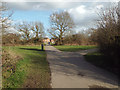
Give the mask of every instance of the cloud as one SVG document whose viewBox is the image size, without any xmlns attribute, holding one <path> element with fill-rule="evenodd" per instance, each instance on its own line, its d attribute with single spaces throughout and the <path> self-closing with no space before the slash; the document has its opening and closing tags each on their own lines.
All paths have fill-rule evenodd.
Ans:
<svg viewBox="0 0 120 90">
<path fill-rule="evenodd" d="M 58 2 L 60 3 L 56 2 L 18 2 L 20 3 L 16 2 L 8 2 L 8 6 L 15 9 L 24 10 L 47 10 L 60 9 L 68 9 L 76 6 L 80 6 L 78 5 L 82 4 L 78 2 L 78 3 L 73 2 L 75 3 L 69 2 Z"/>
<path fill-rule="evenodd" d="M 61 0 L 61 2 L 59 2 L 56 0 L 56 2 L 16 2 L 18 1 L 14 2 L 8 2 L 8 6 L 14 8 L 14 9 L 25 10 L 47 10 L 62 9 L 68 9 L 78 7 L 78 9 L 79 10 L 80 8 L 82 12 L 82 9 L 84 13 L 84 11 L 85 5 L 93 7 L 97 5 L 98 4 L 102 4 L 100 3 L 105 4 L 107 3 L 105 2 L 64 2 L 64 0 Z M 101 8 L 102 6 L 103 5 L 99 5 L 98 8 Z M 22 0 L 24 1 L 26 0 Z M 77 6 L 81 6 L 79 7 Z"/>
<path fill-rule="evenodd" d="M 99 18 L 97 14 L 97 12 L 98 12 L 102 9 L 100 8 L 105 8 L 106 4 L 108 7 L 110 3 L 87 3 L 80 5 L 69 9 L 67 10 L 70 14 L 74 21 L 76 25 L 76 27 L 74 28 L 77 32 L 81 30 L 91 28 L 96 26 L 95 23 L 96 25 L 96 20 Z M 89 4 L 91 5 L 88 5 Z"/>
<path fill-rule="evenodd" d="M 96 8 L 100 9 L 104 7 L 103 5 L 100 5 L 96 6 Z"/>
<path fill-rule="evenodd" d="M 112 3 L 108 2 L 100 2 L 100 0 L 94 0 L 94 2 L 65 2 L 62 0 L 57 0 L 59 1 L 54 2 L 56 1 L 52 2 L 18 2 L 20 3 L 16 2 L 8 3 L 9 6 L 15 9 L 20 10 L 40 10 L 38 11 L 44 10 L 42 11 L 46 10 L 50 10 L 54 12 L 55 10 L 58 11 L 60 10 L 67 11 L 69 12 L 71 16 L 74 20 L 76 24 L 76 28 L 75 28 L 77 31 L 81 29 L 85 29 L 91 27 L 93 27 L 95 23 L 95 20 L 98 19 L 97 13 L 95 12 L 97 12 L 102 8 L 109 6 Z"/>
<path fill-rule="evenodd" d="M 75 20 L 82 19 L 84 19 L 84 15 L 87 13 L 87 9 L 84 8 L 87 6 L 83 5 L 81 5 L 79 6 L 74 8 L 68 9 L 68 11 Z"/>
<path fill-rule="evenodd" d="M 81 5 L 81 6 L 74 8 L 68 10 L 68 11 L 72 17 L 76 24 L 76 25 L 80 27 L 81 25 L 81 27 L 85 27 L 92 26 L 90 25 L 94 23 L 92 23 L 97 16 L 96 16 L 95 12 L 95 8 L 90 8 L 84 5 Z"/>
<path fill-rule="evenodd" d="M 85 7 L 86 6 L 82 5 L 78 7 L 77 6 L 76 11 L 81 14 L 87 13 L 86 12 Z"/>
</svg>

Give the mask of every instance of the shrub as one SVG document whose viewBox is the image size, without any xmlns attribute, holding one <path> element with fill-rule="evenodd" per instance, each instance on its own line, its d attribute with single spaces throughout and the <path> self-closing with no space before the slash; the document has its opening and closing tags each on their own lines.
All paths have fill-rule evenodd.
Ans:
<svg viewBox="0 0 120 90">
<path fill-rule="evenodd" d="M 96 39 L 97 37 L 96 41 L 98 44 L 100 48 L 101 54 L 102 52 L 105 56 L 109 57 L 109 60 L 105 60 L 110 64 L 114 66 L 113 67 L 118 69 L 120 60 L 120 52 L 119 54 L 120 48 L 120 15 L 119 11 L 118 6 L 113 6 L 115 7 L 112 7 L 103 11 L 99 14 L 100 18 L 100 20 L 98 22 L 98 29 L 97 29 L 93 32 L 95 32 Z"/>
</svg>

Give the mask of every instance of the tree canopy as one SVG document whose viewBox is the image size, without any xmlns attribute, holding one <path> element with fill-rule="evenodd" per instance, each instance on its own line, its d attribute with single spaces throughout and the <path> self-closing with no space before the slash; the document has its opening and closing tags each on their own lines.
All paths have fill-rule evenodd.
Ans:
<svg viewBox="0 0 120 90">
<path fill-rule="evenodd" d="M 74 22 L 72 18 L 68 12 L 66 11 L 62 12 L 56 12 L 54 13 L 50 16 L 51 28 L 49 31 L 50 34 L 55 38 L 57 38 L 58 44 L 62 44 L 62 40 L 65 33 L 66 32 L 71 30 L 74 26 Z"/>
</svg>

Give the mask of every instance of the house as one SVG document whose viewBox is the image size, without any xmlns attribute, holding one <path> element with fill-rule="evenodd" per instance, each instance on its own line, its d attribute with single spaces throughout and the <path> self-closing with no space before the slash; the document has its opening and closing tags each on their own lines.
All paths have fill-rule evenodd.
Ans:
<svg viewBox="0 0 120 90">
<path fill-rule="evenodd" d="M 47 44 L 51 42 L 52 43 L 54 43 L 54 40 L 52 39 L 48 39 L 50 38 L 46 37 L 44 38 L 43 39 L 43 43 Z"/>
<path fill-rule="evenodd" d="M 55 43 L 55 41 L 52 37 L 50 40 L 51 43 Z"/>
<path fill-rule="evenodd" d="M 50 39 L 46 37 L 44 38 L 43 39 L 43 43 L 48 44 L 49 41 L 50 43 Z"/>
</svg>

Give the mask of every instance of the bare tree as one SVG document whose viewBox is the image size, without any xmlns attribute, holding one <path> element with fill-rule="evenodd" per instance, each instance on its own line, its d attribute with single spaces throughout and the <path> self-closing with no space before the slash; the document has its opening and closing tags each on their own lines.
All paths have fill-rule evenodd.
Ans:
<svg viewBox="0 0 120 90">
<path fill-rule="evenodd" d="M 30 39 L 30 35 L 31 31 L 30 23 L 23 21 L 21 24 L 17 24 L 16 27 L 20 33 L 21 35 L 24 40 L 29 40 Z"/>
<path fill-rule="evenodd" d="M 116 6 L 114 7 L 112 7 L 108 9 L 103 11 L 99 14 L 100 20 L 98 22 L 98 28 L 97 33 L 98 43 L 101 45 L 105 46 L 106 45 L 110 45 L 115 42 L 115 36 L 119 36 L 120 35 L 120 31 L 118 27 L 119 25 L 119 18 L 118 7 Z"/>
<path fill-rule="evenodd" d="M 110 59 L 108 59 L 109 61 L 106 60 L 107 64 L 108 62 L 111 67 L 114 66 L 115 66 L 115 67 L 120 65 L 118 63 L 120 59 L 120 52 L 119 54 L 120 48 L 120 26 L 119 19 L 120 15 L 118 7 L 118 5 L 113 6 L 115 5 L 111 6 L 111 7 L 101 11 L 99 14 L 99 19 L 97 25 L 98 27 L 96 31 L 95 29 L 93 35 L 97 37 L 93 37 L 98 39 L 96 39 L 96 40 L 100 48 L 101 53 L 102 53 L 106 56 L 110 57 Z"/>
<path fill-rule="evenodd" d="M 26 41 L 30 43 L 37 43 L 42 42 L 42 38 L 44 34 L 44 29 L 43 31 L 44 28 L 42 23 L 40 22 L 27 22 L 26 21 L 22 22 L 20 25 L 20 23 L 16 25 L 16 27 L 20 33 L 22 37 L 23 41 L 25 41 L 26 43 Z"/>
<path fill-rule="evenodd" d="M 0 44 L 4 44 L 2 42 L 2 38 L 4 41 L 4 37 L 9 33 L 9 30 L 8 30 L 11 26 L 11 21 L 10 17 L 12 16 L 13 12 L 7 7 L 7 3 L 3 2 L 0 2 L 0 42 L 1 40 Z M 5 39 L 7 40 L 9 39 Z M 8 41 L 6 41 L 6 42 L 7 42 Z"/>
<path fill-rule="evenodd" d="M 72 29 L 74 25 L 74 22 L 71 17 L 69 13 L 65 11 L 66 12 L 61 12 L 57 13 L 59 12 L 54 13 L 50 16 L 51 26 L 51 30 L 50 28 L 49 32 L 53 37 L 58 39 L 58 44 L 63 44 L 62 41 L 63 37 L 65 33 L 66 32 Z"/>
<path fill-rule="evenodd" d="M 35 38 L 38 39 L 43 37 L 44 35 L 44 29 L 43 31 L 44 27 L 43 24 L 40 22 L 35 22 L 32 24 L 32 28 L 30 28 L 34 31 L 35 35 Z"/>
<path fill-rule="evenodd" d="M 0 2 L 0 27 L 1 25 L 0 30 L 1 30 L 3 34 L 7 31 L 5 30 L 11 26 L 10 17 L 12 16 L 13 12 L 9 10 L 8 6 L 7 8 L 7 3 L 4 2 Z M 9 11 L 11 12 L 8 12 Z M 7 12 L 7 13 L 6 14 L 6 12 Z"/>
</svg>

